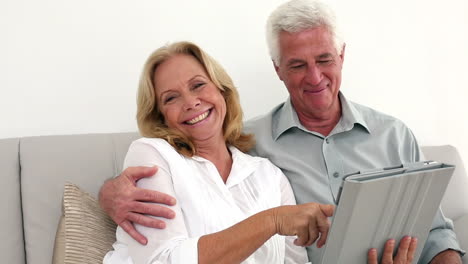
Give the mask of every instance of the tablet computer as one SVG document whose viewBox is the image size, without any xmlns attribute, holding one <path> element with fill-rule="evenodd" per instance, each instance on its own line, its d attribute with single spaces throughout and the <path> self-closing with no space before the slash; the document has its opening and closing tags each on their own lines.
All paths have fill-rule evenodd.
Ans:
<svg viewBox="0 0 468 264">
<path fill-rule="evenodd" d="M 358 264 L 367 263 L 367 253 L 370 248 L 377 248 L 380 257 L 386 241 L 392 238 L 398 242 L 406 235 L 418 238 L 418 247 L 415 254 L 414 263 L 417 263 L 443 196 L 454 170 L 454 166 L 432 161 L 427 161 L 401 165 L 401 166 L 356 173 L 344 177 L 338 198 L 337 205 L 329 234 L 322 256 L 321 264 L 328 264 L 334 263 Z"/>
</svg>

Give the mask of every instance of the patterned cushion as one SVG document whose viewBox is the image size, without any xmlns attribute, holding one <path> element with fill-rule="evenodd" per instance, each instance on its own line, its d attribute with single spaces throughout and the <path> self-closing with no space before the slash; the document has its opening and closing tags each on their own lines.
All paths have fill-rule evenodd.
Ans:
<svg viewBox="0 0 468 264">
<path fill-rule="evenodd" d="M 112 249 L 112 245 L 115 241 L 115 234 L 116 224 L 104 212 L 99 206 L 98 201 L 91 195 L 83 191 L 77 186 L 70 183 L 66 183 L 64 188 L 63 205 L 63 214 L 58 227 L 54 247 L 53 263 L 64 263 L 68 264 L 89 263 L 101 263 L 105 254 Z"/>
</svg>

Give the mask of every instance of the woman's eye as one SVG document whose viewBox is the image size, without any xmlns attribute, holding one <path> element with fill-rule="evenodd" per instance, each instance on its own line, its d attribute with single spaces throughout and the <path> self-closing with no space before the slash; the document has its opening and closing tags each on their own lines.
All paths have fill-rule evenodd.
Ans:
<svg viewBox="0 0 468 264">
<path fill-rule="evenodd" d="M 164 103 L 168 103 L 174 100 L 175 98 L 175 96 L 169 96 L 164 99 Z"/>
<path fill-rule="evenodd" d="M 193 89 L 196 89 L 201 87 L 206 83 L 196 83 L 195 85 L 194 83 Z"/>
</svg>

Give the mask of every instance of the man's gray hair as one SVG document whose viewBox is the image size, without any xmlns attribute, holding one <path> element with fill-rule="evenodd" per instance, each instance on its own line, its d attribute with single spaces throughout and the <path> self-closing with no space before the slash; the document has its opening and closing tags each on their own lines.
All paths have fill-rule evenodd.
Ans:
<svg viewBox="0 0 468 264">
<path fill-rule="evenodd" d="M 274 63 L 278 66 L 280 62 L 279 37 L 280 32 L 283 31 L 294 33 L 321 26 L 325 26 L 331 34 L 333 39 L 333 43 L 336 49 L 338 54 L 340 54 L 343 47 L 343 41 L 338 32 L 335 15 L 331 8 L 324 3 L 318 0 L 291 0 L 279 6 L 272 12 L 267 21 L 266 32 L 266 37 L 270 55 Z"/>
</svg>

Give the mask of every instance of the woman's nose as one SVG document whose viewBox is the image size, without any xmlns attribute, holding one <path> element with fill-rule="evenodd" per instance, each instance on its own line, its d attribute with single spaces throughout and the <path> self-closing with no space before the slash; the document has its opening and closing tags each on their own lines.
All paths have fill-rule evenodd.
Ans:
<svg viewBox="0 0 468 264">
<path fill-rule="evenodd" d="M 201 103 L 198 97 L 193 95 L 189 95 L 184 98 L 184 110 L 186 111 L 194 109 L 198 107 Z"/>
</svg>

